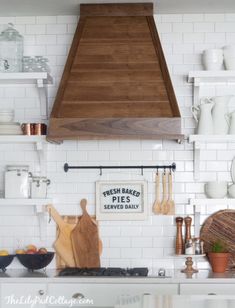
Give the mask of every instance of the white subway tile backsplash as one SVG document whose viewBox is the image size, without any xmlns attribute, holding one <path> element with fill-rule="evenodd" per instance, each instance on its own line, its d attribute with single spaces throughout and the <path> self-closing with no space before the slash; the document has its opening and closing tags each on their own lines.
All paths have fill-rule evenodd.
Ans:
<svg viewBox="0 0 235 308">
<path fill-rule="evenodd" d="M 129 248 L 122 248 L 121 251 L 121 258 L 137 259 L 142 257 L 142 248 L 136 248 L 133 247 Z"/>
<path fill-rule="evenodd" d="M 54 25 L 56 24 L 50 25 L 52 24 L 47 24 L 46 29 L 46 33 L 49 34 L 66 34 L 67 32 L 67 24 L 58 24 Z"/>
<path fill-rule="evenodd" d="M 194 23 L 194 32 L 206 32 L 204 33 L 210 32 L 214 32 L 215 30 L 215 26 L 213 22 L 199 22 L 197 23 L 198 22 Z"/>
<path fill-rule="evenodd" d="M 173 32 L 178 32 L 182 33 L 189 32 L 193 32 L 193 23 L 182 23 L 176 22 L 178 23 L 173 23 Z"/>
<path fill-rule="evenodd" d="M 36 20 L 36 17 L 34 16 L 19 16 L 15 17 L 15 22 L 13 23 L 18 24 L 24 24 L 22 25 L 29 24 L 35 24 Z"/>
<path fill-rule="evenodd" d="M 162 23 L 167 22 L 181 22 L 182 20 L 182 15 L 180 14 L 164 14 L 162 15 L 161 16 L 161 21 Z"/>
<path fill-rule="evenodd" d="M 216 42 L 216 44 L 225 44 L 226 41 L 226 37 L 225 33 L 222 33 L 217 32 L 213 33 L 205 33 L 205 42 L 210 43 L 212 43 Z"/>
<path fill-rule="evenodd" d="M 57 19 L 57 17 L 55 16 L 37 16 L 36 19 L 36 23 L 39 24 L 55 24 Z"/>
<path fill-rule="evenodd" d="M 56 44 L 56 35 L 39 35 L 37 36 L 36 37 L 36 44 L 39 45 L 52 45 Z"/>
<path fill-rule="evenodd" d="M 34 35 L 45 34 L 46 32 L 46 25 L 44 24 L 38 25 L 40 24 L 36 25 L 38 24 L 26 24 L 26 34 L 36 34 Z"/>
<path fill-rule="evenodd" d="M 77 24 L 79 17 L 74 15 L 59 15 L 61 16 L 57 16 L 57 23 L 60 24 Z"/>
</svg>

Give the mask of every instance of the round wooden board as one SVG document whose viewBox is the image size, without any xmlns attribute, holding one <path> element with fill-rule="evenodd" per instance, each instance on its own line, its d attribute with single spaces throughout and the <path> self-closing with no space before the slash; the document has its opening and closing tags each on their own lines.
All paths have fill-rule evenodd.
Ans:
<svg viewBox="0 0 235 308">
<path fill-rule="evenodd" d="M 205 221 L 201 228 L 200 234 L 200 238 L 204 241 L 205 245 L 205 253 L 211 251 L 211 247 L 214 242 L 219 240 L 226 245 L 226 249 L 231 253 L 231 255 L 229 263 L 229 267 L 235 267 L 235 210 L 221 210 L 208 217 Z"/>
</svg>

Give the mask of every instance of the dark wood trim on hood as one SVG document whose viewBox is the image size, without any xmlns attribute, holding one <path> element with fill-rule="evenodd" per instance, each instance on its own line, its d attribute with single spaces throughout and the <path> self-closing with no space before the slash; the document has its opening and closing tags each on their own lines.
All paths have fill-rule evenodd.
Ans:
<svg viewBox="0 0 235 308">
<path fill-rule="evenodd" d="M 153 16 L 153 3 L 139 3 L 135 4 L 81 4 L 81 15 L 68 57 L 50 118 L 48 140 L 61 141 L 65 139 L 112 139 L 116 138 L 129 139 L 183 139 L 181 132 L 181 122 L 180 113 Z"/>
</svg>

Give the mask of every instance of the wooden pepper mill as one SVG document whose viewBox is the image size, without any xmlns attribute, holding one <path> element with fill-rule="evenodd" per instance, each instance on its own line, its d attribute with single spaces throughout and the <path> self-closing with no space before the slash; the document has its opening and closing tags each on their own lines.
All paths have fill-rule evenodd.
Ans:
<svg viewBox="0 0 235 308">
<path fill-rule="evenodd" d="M 176 217 L 177 232 L 176 235 L 176 249 L 175 251 L 176 255 L 180 255 L 184 253 L 184 245 L 182 232 L 183 218 L 181 217 Z"/>
<path fill-rule="evenodd" d="M 186 226 L 185 239 L 185 244 L 189 239 L 193 238 L 191 236 L 191 230 L 192 218 L 188 216 L 184 218 L 185 226 Z"/>
</svg>

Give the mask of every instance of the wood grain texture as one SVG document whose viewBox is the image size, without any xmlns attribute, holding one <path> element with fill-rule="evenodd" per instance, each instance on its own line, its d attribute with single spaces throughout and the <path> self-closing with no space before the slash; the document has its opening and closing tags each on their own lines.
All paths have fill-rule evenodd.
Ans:
<svg viewBox="0 0 235 308">
<path fill-rule="evenodd" d="M 80 7 L 80 15 L 83 16 L 146 16 L 153 15 L 153 3 L 124 3 L 120 4 L 116 3 L 115 4 L 109 3 L 111 4 L 81 4 Z"/>
<path fill-rule="evenodd" d="M 229 263 L 229 267 L 235 266 L 235 232 L 234 234 L 235 226 L 235 210 L 222 210 L 213 214 L 206 219 L 201 229 L 200 234 L 200 238 L 205 242 L 204 247 L 206 253 L 211 251 L 211 248 L 214 243 L 219 240 L 226 245 L 228 251 L 231 255 Z"/>
<path fill-rule="evenodd" d="M 180 118 L 114 118 L 95 119 L 93 118 L 72 119 L 67 118 L 65 119 L 52 119 L 50 122 L 50 129 L 52 134 L 48 136 L 48 140 L 57 140 L 59 141 L 65 139 L 140 139 L 162 139 L 160 138 L 169 139 L 182 139 L 181 130 L 181 122 Z"/>
<path fill-rule="evenodd" d="M 82 199 L 80 203 L 83 213 L 78 222 L 76 226 L 71 233 L 71 237 L 74 255 L 75 261 L 77 267 L 86 268 L 95 268 L 100 267 L 99 243 L 98 227 L 95 221 L 91 217 L 88 213 L 86 209 L 87 201 L 86 199 Z"/>
<path fill-rule="evenodd" d="M 117 4 L 81 5 L 81 18 L 72 45 L 51 116 L 48 136 L 49 140 L 77 139 L 114 138 L 166 138 L 173 139 L 179 135 L 182 140 L 180 114 L 170 77 L 152 14 L 152 3 L 145 4 Z"/>
</svg>

